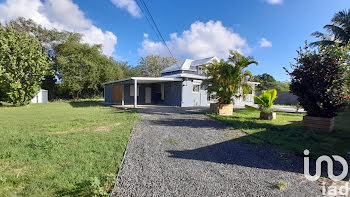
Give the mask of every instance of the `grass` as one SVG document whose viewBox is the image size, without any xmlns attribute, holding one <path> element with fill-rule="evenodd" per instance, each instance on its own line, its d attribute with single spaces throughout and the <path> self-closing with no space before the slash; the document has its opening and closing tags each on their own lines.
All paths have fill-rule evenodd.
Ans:
<svg viewBox="0 0 350 197">
<path fill-rule="evenodd" d="M 0 107 L 0 117 L 1 121 L 0 128 L 0 196 L 79 196 L 106 195 L 114 184 L 116 173 L 121 162 L 126 145 L 130 137 L 130 133 L 139 114 L 132 111 L 124 111 L 100 105 L 98 102 L 88 101 L 80 102 L 58 102 L 46 104 L 34 104 L 22 107 Z"/>
<path fill-rule="evenodd" d="M 288 183 L 286 182 L 281 181 L 283 182 L 278 182 L 276 185 L 276 186 L 279 190 L 283 190 L 287 188 L 288 187 Z"/>
<path fill-rule="evenodd" d="M 277 119 L 272 121 L 259 119 L 259 112 L 251 112 L 244 110 L 236 110 L 233 116 L 226 117 L 213 114 L 208 115 L 224 122 L 233 129 L 245 131 L 248 135 L 237 138 L 245 143 L 262 144 L 273 144 L 287 151 L 303 156 L 303 151 L 306 149 L 310 150 L 310 157 L 314 159 L 321 155 L 328 154 L 326 155 L 337 154 L 343 156 L 348 152 L 350 152 L 350 123 L 349 125 L 350 117 L 350 113 L 348 112 L 342 113 L 337 116 L 335 126 L 336 124 L 335 132 L 329 134 L 306 129 L 302 127 L 301 122 L 303 114 L 287 113 L 277 113 Z"/>
</svg>

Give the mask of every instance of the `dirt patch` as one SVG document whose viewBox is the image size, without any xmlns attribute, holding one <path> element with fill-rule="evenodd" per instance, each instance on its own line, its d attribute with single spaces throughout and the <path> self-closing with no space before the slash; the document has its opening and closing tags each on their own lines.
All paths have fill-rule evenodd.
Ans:
<svg viewBox="0 0 350 197">
<path fill-rule="evenodd" d="M 97 132 L 109 132 L 110 131 L 110 127 L 106 126 L 101 126 L 97 128 L 94 130 Z"/>
<path fill-rule="evenodd" d="M 96 128 L 80 128 L 72 129 L 64 131 L 60 131 L 54 133 L 56 134 L 66 134 L 70 133 L 85 132 L 109 132 L 111 129 L 110 125 L 102 125 L 104 126 L 100 126 Z M 118 123 L 115 123 L 111 125 L 113 127 L 118 126 L 122 123 L 116 122 Z M 96 125 L 96 123 L 92 123 L 90 124 L 89 122 L 89 125 Z"/>
</svg>

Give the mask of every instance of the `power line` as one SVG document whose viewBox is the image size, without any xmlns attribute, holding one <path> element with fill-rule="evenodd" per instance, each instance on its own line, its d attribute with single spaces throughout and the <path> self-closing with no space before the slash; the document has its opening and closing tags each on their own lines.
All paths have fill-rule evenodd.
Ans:
<svg viewBox="0 0 350 197">
<path fill-rule="evenodd" d="M 161 39 L 152 23 L 151 22 L 148 15 L 145 13 L 147 11 L 143 9 L 146 9 L 142 6 L 141 5 L 138 0 L 134 1 L 136 2 L 142 13 L 145 17 L 146 18 L 148 23 L 151 27 L 154 32 L 159 40 L 161 40 Z"/>
<path fill-rule="evenodd" d="M 146 4 L 144 1 L 145 0 L 139 0 L 143 6 L 143 8 L 144 8 L 146 12 L 146 16 L 147 14 L 151 19 L 154 25 L 154 26 L 153 28 L 153 25 L 151 25 L 153 29 L 156 28 L 156 34 L 160 36 L 161 40 L 166 47 L 171 56 L 175 59 L 170 49 L 166 43 L 165 40 L 162 35 L 155 21 Z M 142 9 L 139 4 L 140 3 L 137 3 L 139 6 L 141 10 L 142 10 Z M 149 22 L 150 22 L 148 18 L 146 17 Z"/>
</svg>

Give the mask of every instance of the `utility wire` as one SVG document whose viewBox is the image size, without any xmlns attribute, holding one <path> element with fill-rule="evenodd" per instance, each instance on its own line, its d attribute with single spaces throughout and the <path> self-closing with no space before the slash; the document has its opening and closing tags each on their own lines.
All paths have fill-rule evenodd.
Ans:
<svg viewBox="0 0 350 197">
<path fill-rule="evenodd" d="M 153 26 L 152 24 L 152 28 L 154 29 L 155 26 L 156 30 L 156 34 L 160 36 L 161 40 L 166 47 L 171 56 L 175 59 L 170 49 L 166 43 L 157 25 L 155 21 L 146 4 L 144 1 L 145 0 L 139 0 L 143 6 L 144 10 L 145 8 L 146 14 L 147 15 L 151 18 L 153 24 L 154 24 L 154 28 Z M 141 10 L 141 8 L 139 4 L 138 2 L 138 4 L 140 8 Z M 150 20 L 148 19 L 147 19 L 148 21 Z"/>
<path fill-rule="evenodd" d="M 139 3 L 139 0 L 134 1 L 136 2 L 142 13 L 145 17 L 147 20 L 148 24 L 149 24 L 156 35 L 159 41 L 160 39 L 161 41 L 161 39 L 156 30 L 154 26 L 151 22 L 148 15 L 145 13 L 146 11 L 144 7 Z"/>
</svg>

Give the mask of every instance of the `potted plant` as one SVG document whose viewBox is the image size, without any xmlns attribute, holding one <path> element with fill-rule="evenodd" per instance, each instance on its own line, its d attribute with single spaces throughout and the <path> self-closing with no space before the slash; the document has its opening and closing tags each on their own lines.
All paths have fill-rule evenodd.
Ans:
<svg viewBox="0 0 350 197">
<path fill-rule="evenodd" d="M 258 62 L 254 61 L 253 57 L 245 57 L 239 53 L 234 51 L 230 51 L 230 55 L 227 61 L 221 60 L 219 62 L 215 61 L 211 63 L 204 66 L 206 70 L 207 79 L 203 82 L 208 86 L 208 93 L 217 99 L 219 103 L 211 104 L 211 110 L 218 111 L 219 115 L 229 116 L 233 114 L 234 97 L 239 96 L 238 93 L 241 87 L 244 90 L 251 87 L 246 82 L 252 79 L 252 73 L 247 70 L 243 70 L 251 64 L 258 64 Z M 218 110 L 213 110 L 216 108 Z"/>
<path fill-rule="evenodd" d="M 290 91 L 297 96 L 300 104 L 307 112 L 307 114 L 303 119 L 303 127 L 310 128 L 330 132 L 334 130 L 334 118 L 348 96 L 346 88 L 346 74 L 349 60 L 350 60 L 348 52 L 349 50 L 349 46 L 328 45 L 330 46 L 320 46 L 318 51 L 311 51 L 306 45 L 305 50 L 300 49 L 298 52 L 298 56 L 296 59 L 296 64 L 291 66 L 294 70 L 291 72 L 287 71 L 291 77 Z"/>
<path fill-rule="evenodd" d="M 262 91 L 262 94 L 259 96 L 254 96 L 254 102 L 258 104 L 258 108 L 256 108 L 252 106 L 245 105 L 245 108 L 248 110 L 259 110 L 260 112 L 260 119 L 267 120 L 272 120 L 276 119 L 276 113 L 272 111 L 274 110 L 272 108 L 274 100 L 277 98 L 277 91 L 274 89 L 270 89 L 272 90 Z"/>
</svg>

